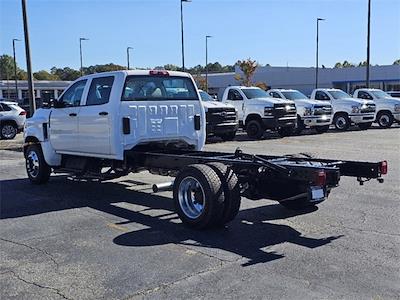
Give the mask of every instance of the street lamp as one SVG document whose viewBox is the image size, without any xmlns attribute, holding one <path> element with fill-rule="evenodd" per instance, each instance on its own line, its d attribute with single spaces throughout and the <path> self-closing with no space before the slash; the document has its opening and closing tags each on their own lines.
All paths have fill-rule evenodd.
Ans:
<svg viewBox="0 0 400 300">
<path fill-rule="evenodd" d="M 16 57 L 15 46 L 15 42 L 20 40 L 15 38 L 12 40 L 13 46 L 13 53 L 14 65 L 14 69 L 15 85 L 16 98 L 18 101 L 18 89 L 17 72 Z"/>
<path fill-rule="evenodd" d="M 326 19 L 321 18 L 317 18 L 317 27 L 316 44 L 316 79 L 315 88 L 318 88 L 318 73 L 319 61 L 318 63 L 319 55 L 319 21 L 323 21 Z"/>
<path fill-rule="evenodd" d="M 370 27 L 371 9 L 371 0 L 368 0 L 368 19 L 367 24 L 368 22 L 367 29 L 367 57 L 366 81 L 366 87 L 369 88 L 370 86 Z"/>
<path fill-rule="evenodd" d="M 133 50 L 133 48 L 131 47 L 127 47 L 127 70 L 130 70 L 130 55 L 129 50 Z"/>
<path fill-rule="evenodd" d="M 182 58 L 182 71 L 185 71 L 185 67 L 184 50 L 184 37 L 183 20 L 183 2 L 191 2 L 191 0 L 180 0 L 181 19 L 181 40 Z"/>
<path fill-rule="evenodd" d="M 86 41 L 90 39 L 84 38 L 81 37 L 79 40 L 80 44 L 80 74 L 82 77 L 83 73 L 83 68 L 82 53 L 82 41 Z"/>
<path fill-rule="evenodd" d="M 209 35 L 206 35 L 206 91 L 208 94 L 208 39 L 213 37 Z"/>
</svg>

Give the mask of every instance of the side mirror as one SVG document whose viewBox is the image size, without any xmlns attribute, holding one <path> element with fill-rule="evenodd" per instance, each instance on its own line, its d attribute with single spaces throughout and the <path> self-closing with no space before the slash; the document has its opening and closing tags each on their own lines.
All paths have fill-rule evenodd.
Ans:
<svg viewBox="0 0 400 300">
<path fill-rule="evenodd" d="M 51 103 L 50 105 L 51 107 L 58 108 L 64 108 L 65 106 L 64 102 L 61 100 L 60 99 L 56 100 L 52 99 L 53 100 L 49 102 Z"/>
</svg>

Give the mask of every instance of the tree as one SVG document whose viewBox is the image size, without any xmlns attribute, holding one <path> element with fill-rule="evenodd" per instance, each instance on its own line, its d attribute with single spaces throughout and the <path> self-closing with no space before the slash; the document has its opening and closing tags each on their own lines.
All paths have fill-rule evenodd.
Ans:
<svg viewBox="0 0 400 300">
<path fill-rule="evenodd" d="M 194 79 L 198 88 L 203 90 L 206 91 L 207 85 L 206 86 L 206 81 L 205 77 L 200 75 L 200 73 L 198 73 L 195 77 L 194 75 Z"/>
<path fill-rule="evenodd" d="M 242 60 L 244 61 L 239 60 L 236 64 L 237 64 L 244 75 L 244 78 L 240 75 L 235 75 L 235 79 L 239 81 L 245 86 L 251 86 L 252 84 L 252 78 L 258 66 L 258 62 L 249 58 L 246 60 Z"/>
<path fill-rule="evenodd" d="M 6 54 L 0 56 L 0 79 L 2 80 L 11 79 L 15 79 L 14 62 L 13 57 Z M 17 64 L 17 79 L 22 80 L 27 78 L 26 73 L 26 72 L 20 69 Z"/>
<path fill-rule="evenodd" d="M 393 64 L 394 65 L 400 65 L 400 59 L 398 59 L 394 61 Z"/>
<path fill-rule="evenodd" d="M 67 81 L 71 81 L 75 80 L 80 77 L 80 72 L 77 70 L 72 69 L 68 67 L 60 68 L 53 67 L 52 69 L 51 67 L 51 74 L 57 76 L 60 80 Z"/>
<path fill-rule="evenodd" d="M 334 66 L 334 68 L 342 68 L 343 67 L 341 62 L 337 62 Z"/>
<path fill-rule="evenodd" d="M 43 70 L 33 73 L 34 78 L 37 80 L 49 80 L 47 81 L 55 80 L 59 80 L 59 77 L 57 75 L 49 73 L 49 72 L 45 70 Z"/>
</svg>

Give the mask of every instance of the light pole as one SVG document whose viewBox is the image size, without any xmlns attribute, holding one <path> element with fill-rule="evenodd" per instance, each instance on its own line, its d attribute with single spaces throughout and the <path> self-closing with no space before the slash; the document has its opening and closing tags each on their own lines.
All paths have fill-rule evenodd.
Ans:
<svg viewBox="0 0 400 300">
<path fill-rule="evenodd" d="M 16 56 L 15 47 L 15 42 L 17 41 L 21 41 L 18 39 L 14 39 L 12 40 L 13 46 L 13 52 L 14 66 L 14 70 L 15 84 L 16 100 L 18 100 L 18 89 L 17 72 Z"/>
<path fill-rule="evenodd" d="M 130 55 L 129 50 L 133 50 L 133 48 L 131 47 L 127 47 L 127 70 L 130 70 Z"/>
<path fill-rule="evenodd" d="M 80 44 L 80 74 L 82 77 L 83 73 L 83 67 L 82 52 L 82 41 L 86 41 L 90 39 L 84 38 L 81 37 L 79 40 Z"/>
<path fill-rule="evenodd" d="M 191 2 L 191 0 L 180 0 L 180 4 L 181 18 L 181 40 L 182 58 L 182 71 L 185 71 L 185 66 L 184 49 L 184 30 L 183 13 L 183 2 Z"/>
<path fill-rule="evenodd" d="M 208 39 L 212 37 L 213 36 L 207 35 L 206 36 L 206 91 L 208 94 Z"/>
<path fill-rule="evenodd" d="M 370 86 L 370 25 L 371 11 L 370 13 L 371 7 L 371 0 L 368 0 L 368 13 L 367 38 L 367 55 L 366 78 L 366 87 L 369 88 Z"/>
<path fill-rule="evenodd" d="M 317 18 L 317 26 L 316 43 L 316 79 L 315 88 L 318 88 L 318 75 L 319 61 L 318 63 L 319 57 L 319 21 L 323 21 L 326 19 L 321 18 Z"/>
<path fill-rule="evenodd" d="M 30 112 L 30 116 L 32 116 L 36 109 L 36 105 L 34 91 L 33 78 L 31 62 L 30 47 L 29 39 L 28 20 L 26 9 L 26 1 L 22 0 L 22 7 L 23 19 L 24 29 L 25 47 L 27 66 L 28 87 L 29 95 Z"/>
</svg>

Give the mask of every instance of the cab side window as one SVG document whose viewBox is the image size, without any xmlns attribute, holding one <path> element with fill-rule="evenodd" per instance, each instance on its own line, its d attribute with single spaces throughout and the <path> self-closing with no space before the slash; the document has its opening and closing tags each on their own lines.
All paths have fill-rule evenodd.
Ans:
<svg viewBox="0 0 400 300">
<path fill-rule="evenodd" d="M 109 101 L 110 96 L 112 87 L 114 80 L 114 76 L 110 76 L 106 77 L 94 78 L 91 83 L 86 102 L 86 105 L 99 105 L 108 103 Z"/>
<path fill-rule="evenodd" d="M 87 80 L 82 80 L 73 84 L 62 96 L 59 100 L 58 102 L 60 103 L 60 107 L 71 107 L 80 106 L 80 104 L 82 96 Z"/>
<path fill-rule="evenodd" d="M 276 92 L 270 92 L 270 95 L 274 98 L 281 98 L 281 96 Z"/>
<path fill-rule="evenodd" d="M 243 98 L 239 92 L 240 91 L 238 91 L 234 89 L 230 89 L 228 93 L 228 100 L 232 100 L 234 101 L 239 100 L 243 100 Z"/>
<path fill-rule="evenodd" d="M 367 92 L 363 91 L 359 91 L 358 96 L 358 98 L 371 100 L 373 99 Z"/>
<path fill-rule="evenodd" d="M 315 95 L 315 99 L 320 100 L 330 100 L 330 99 L 326 93 L 322 91 L 317 91 Z"/>
</svg>

